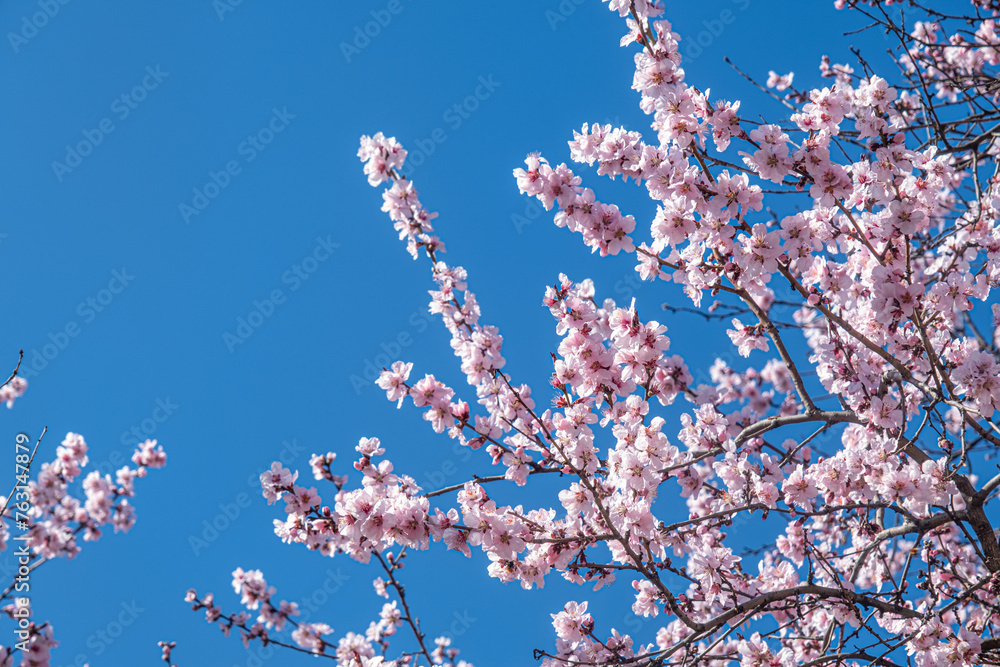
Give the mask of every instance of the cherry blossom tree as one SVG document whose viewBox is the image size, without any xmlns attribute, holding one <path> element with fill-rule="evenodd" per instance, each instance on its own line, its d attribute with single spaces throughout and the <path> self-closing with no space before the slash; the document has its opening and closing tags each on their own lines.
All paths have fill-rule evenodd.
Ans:
<svg viewBox="0 0 1000 667">
<path fill-rule="evenodd" d="M 535 652 L 544 667 L 563 665 L 1000 665 L 1000 546 L 994 531 L 1000 474 L 986 462 L 1000 444 L 1000 306 L 989 302 L 1000 282 L 1000 181 L 996 159 L 1000 122 L 998 1 L 974 0 L 966 15 L 948 14 L 914 1 L 836 0 L 893 43 L 895 68 L 878 75 L 859 51 L 853 66 L 822 60 L 823 88 L 797 89 L 794 75 L 771 72 L 760 89 L 786 106 L 789 115 L 768 122 L 740 116 L 740 103 L 713 96 L 685 78 L 678 36 L 653 0 L 606 0 L 627 29 L 621 45 L 635 52 L 634 88 L 654 131 L 647 136 L 610 125 L 584 125 L 568 143 L 571 161 L 643 187 L 658 207 L 643 242 L 634 216 L 597 198 L 573 169 L 534 153 L 514 173 L 516 184 L 600 256 L 631 253 L 642 280 L 675 282 L 709 323 L 719 323 L 748 364 L 738 369 L 717 359 L 698 384 L 683 357 L 671 352 L 667 324 L 605 297 L 591 280 L 562 276 L 543 293 L 560 338 L 545 399 L 504 371 L 501 330 L 483 320 L 465 270 L 441 260 L 444 247 L 412 181 L 401 175 L 407 152 L 394 138 L 362 136 L 359 154 L 371 186 L 386 185 L 382 205 L 414 259 L 427 259 L 434 283 L 429 310 L 441 317 L 468 382 L 469 402 L 437 378 L 398 361 L 377 380 L 389 400 L 421 408 L 432 429 L 488 456 L 498 473 L 442 489 L 424 489 L 386 458 L 393 446 L 367 436 L 357 446 L 360 486 L 337 474 L 334 453 L 313 456 L 316 489 L 277 462 L 260 478 L 265 499 L 285 505 L 274 531 L 284 542 L 378 566 L 375 593 L 391 598 L 365 635 L 336 636 L 326 623 L 296 623 L 297 605 L 278 599 L 260 571 L 235 570 L 232 584 L 245 610 L 226 615 L 211 594 L 188 593 L 188 600 L 227 633 L 324 656 L 344 666 L 464 664 L 446 638 L 428 643 L 397 576 L 407 551 L 435 548 L 486 552 L 489 576 L 530 589 L 557 575 L 580 585 L 632 587 L 634 615 L 657 619 L 656 630 L 630 637 L 588 612 L 588 591 L 552 612 L 555 647 Z M 526 487 L 537 475 L 557 475 L 563 488 L 549 506 L 498 505 L 488 491 L 496 483 Z M 732 528 L 749 520 L 767 524 L 776 538 L 754 554 L 733 546 Z M 416 651 L 391 650 L 390 643 L 404 625 L 417 641 Z M 674 402 L 687 405 L 679 424 L 659 414 Z M 678 521 L 664 520 L 679 503 L 687 509 Z"/>
<path fill-rule="evenodd" d="M 32 580 L 42 575 L 33 573 L 45 563 L 59 558 L 72 559 L 81 551 L 80 539 L 90 543 L 101 538 L 105 527 L 111 526 L 114 532 L 127 533 L 136 523 L 135 510 L 129 499 L 133 497 L 135 480 L 146 476 L 148 470 L 164 467 L 167 456 L 155 440 L 148 440 L 138 445 L 131 459 L 135 467 L 124 466 L 116 472 L 115 478 L 95 470 L 86 474 L 82 483 L 83 497 L 76 497 L 69 486 L 83 474 L 88 462 L 88 446 L 82 435 L 70 432 L 55 450 L 54 460 L 42 463 L 32 479 L 34 459 L 47 433 L 44 429 L 32 447 L 27 434 L 17 435 L 9 464 L 16 469 L 14 487 L 8 495 L 0 498 L 0 552 L 10 550 L 11 574 L 0 595 L 0 612 L 11 621 L 12 629 L 7 636 L 14 638 L 14 645 L 0 645 L 0 666 L 9 667 L 16 663 L 22 667 L 49 667 L 52 649 L 58 646 L 52 624 L 36 617 L 31 601 Z M 12 374 L 0 387 L 0 399 L 10 408 L 27 389 L 27 381 L 18 375 L 20 359 Z"/>
</svg>

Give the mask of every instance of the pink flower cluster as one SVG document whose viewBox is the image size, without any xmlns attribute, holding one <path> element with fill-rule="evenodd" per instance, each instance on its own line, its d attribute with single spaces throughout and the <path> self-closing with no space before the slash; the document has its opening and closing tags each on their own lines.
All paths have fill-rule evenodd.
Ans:
<svg viewBox="0 0 1000 667">
<path fill-rule="evenodd" d="M 36 479 L 29 482 L 29 515 L 27 544 L 38 558 L 49 559 L 60 557 L 72 558 L 81 550 L 76 537 L 82 533 L 85 540 L 92 541 L 101 538 L 103 526 L 110 524 L 116 532 L 127 532 L 135 523 L 134 508 L 128 500 L 134 496 L 134 479 L 145 477 L 148 469 L 162 468 L 166 462 L 166 455 L 153 439 L 140 444 L 133 456 L 134 468 L 126 466 L 117 471 L 115 478 L 92 471 L 83 479 L 84 501 L 70 494 L 69 487 L 82 473 L 88 462 L 88 447 L 82 436 L 70 432 L 57 449 L 55 461 L 42 463 Z M 9 534 L 5 525 L 3 529 L 3 542 L 5 546 Z M 5 518 L 12 518 L 9 509 Z"/>
<path fill-rule="evenodd" d="M 18 524 L 17 534 L 26 537 L 17 547 L 27 549 L 29 555 L 18 557 L 20 566 L 33 569 L 45 561 L 57 558 L 73 559 L 81 550 L 78 540 L 95 541 L 102 536 L 102 528 L 110 524 L 116 532 L 128 532 L 136 522 L 135 511 L 129 499 L 134 497 L 134 479 L 145 477 L 149 469 L 162 468 L 166 463 L 166 454 L 154 439 L 139 444 L 131 459 L 136 467 L 123 466 L 113 478 L 93 470 L 83 479 L 84 498 L 78 498 L 71 490 L 71 485 L 83 474 L 88 462 L 88 446 L 81 434 L 69 433 L 56 449 L 54 460 L 41 464 L 34 479 L 19 480 L 27 489 L 2 500 L 4 510 L 0 528 L 0 552 L 12 548 L 9 522 Z M 30 619 L 26 631 L 28 637 L 17 637 L 18 644 L 24 643 L 26 650 L 21 650 L 21 666 L 49 667 L 52 649 L 58 646 L 51 624 Z M 22 610 L 15 610 L 19 601 L 3 607 L 4 613 L 16 623 L 24 618 Z M 13 647 L 0 646 L 0 665 L 12 665 Z M 25 454 L 23 478 L 28 478 L 32 458 Z M 3 597 L 9 599 L 17 598 L 13 582 Z"/>
<path fill-rule="evenodd" d="M 761 666 L 881 664 L 894 649 L 919 665 L 971 666 L 1000 650 L 1000 549 L 991 517 L 1000 475 L 981 477 L 983 448 L 1000 446 L 1000 352 L 1000 306 L 981 314 L 1000 283 L 1000 181 L 995 168 L 995 105 L 992 66 L 1000 65 L 996 4 L 980 0 L 967 28 L 945 35 L 946 14 L 903 29 L 873 0 L 873 20 L 908 45 L 899 55 L 906 86 L 823 59 L 819 72 L 831 85 L 796 91 L 792 74 L 768 76 L 792 114 L 783 124 L 754 121 L 740 103 L 714 97 L 687 82 L 675 34 L 657 2 L 608 0 L 627 25 L 622 45 L 636 49 L 633 83 L 655 136 L 599 124 L 584 124 L 568 143 L 571 160 L 641 186 L 656 205 L 648 242 L 638 240 L 636 218 L 597 198 L 570 167 L 533 153 L 513 173 L 517 185 L 601 256 L 632 253 L 641 279 L 676 283 L 708 322 L 720 322 L 738 356 L 762 361 L 752 366 L 715 359 L 696 379 L 687 365 L 698 349 L 672 353 L 666 323 L 641 318 L 638 305 L 599 299 L 597 285 L 561 274 L 542 299 L 556 321 L 549 409 L 537 408 L 531 390 L 506 373 L 500 329 L 485 323 L 465 270 L 440 260 L 444 248 L 412 182 L 400 174 L 407 154 L 394 138 L 362 136 L 359 154 L 371 186 L 385 185 L 382 204 L 413 257 L 427 256 L 435 284 L 428 309 L 442 318 L 469 388 L 455 388 L 401 360 L 382 370 L 377 384 L 398 407 L 411 401 L 434 430 L 486 455 L 499 474 L 427 491 L 389 462 L 378 438 L 361 438 L 356 450 L 357 487 L 333 472 L 334 452 L 311 459 L 314 479 L 334 483 L 329 492 L 297 485 L 298 473 L 276 464 L 260 478 L 265 499 L 285 502 L 274 532 L 286 542 L 383 566 L 389 579 L 374 581 L 377 595 L 398 591 L 362 636 L 341 639 L 346 662 L 375 659 L 374 647 L 411 622 L 395 573 L 404 551 L 430 549 L 435 541 L 471 557 L 473 546 L 485 552 L 489 576 L 533 589 L 553 574 L 597 590 L 625 579 L 633 592 L 632 615 L 660 619 L 645 644 L 615 629 L 600 633 L 586 601 L 568 603 L 552 616 L 557 642 L 541 665 L 634 663 Z M 489 483 L 527 485 L 542 474 L 559 485 L 549 505 L 499 504 L 487 491 Z M 284 621 L 280 604 L 249 626 L 249 614 L 226 617 L 192 594 L 214 619 L 254 640 Z M 259 574 L 239 571 L 235 586 L 248 610 L 265 609 L 274 593 Z M 329 626 L 309 624 L 294 637 L 299 648 L 324 653 Z M 797 203 L 784 216 L 764 206 L 765 190 Z M 413 625 L 429 664 L 455 658 L 441 640 L 432 654 Z M 972 96 L 970 116 L 956 120 L 950 102 Z M 686 400 L 675 434 L 668 427 L 679 396 Z M 765 546 L 749 552 L 733 543 L 736 534 Z M 756 521 L 777 522 L 778 530 L 755 531 Z"/>
<path fill-rule="evenodd" d="M 217 624 L 225 636 L 230 636 L 235 628 L 245 648 L 255 641 L 332 659 L 341 667 L 401 667 L 411 664 L 412 654 L 402 653 L 398 659 L 387 659 L 391 640 L 404 622 L 412 622 L 397 605 L 397 601 L 383 604 L 377 621 L 372 621 L 364 635 L 348 632 L 338 640 L 329 638 L 335 630 L 326 623 L 294 620 L 301 614 L 297 603 L 275 598 L 276 589 L 268 584 L 261 571 L 238 568 L 232 573 L 232 586 L 245 609 L 231 614 L 224 614 L 211 592 L 200 597 L 195 589 L 188 590 L 185 599 L 195 611 L 204 610 L 207 622 Z M 422 652 L 431 664 L 455 667 L 474 667 L 469 663 L 456 659 L 459 651 L 450 647 L 450 638 L 440 637 L 435 640 L 436 649 L 431 653 L 425 646 Z M 405 598 L 394 572 L 402 566 L 401 559 L 393 559 L 390 554 L 383 563 L 396 591 L 405 608 Z M 421 634 L 418 639 L 423 647 L 425 637 Z"/>
<path fill-rule="evenodd" d="M 27 388 L 27 380 L 16 375 L 8 382 L 0 386 L 0 402 L 6 403 L 8 408 L 12 407 L 16 399 L 23 395 Z"/>
</svg>

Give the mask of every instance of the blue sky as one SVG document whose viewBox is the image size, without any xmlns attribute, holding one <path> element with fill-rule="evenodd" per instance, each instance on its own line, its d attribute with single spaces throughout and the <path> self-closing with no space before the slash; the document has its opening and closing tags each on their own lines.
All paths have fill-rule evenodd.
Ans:
<svg viewBox="0 0 1000 667">
<path fill-rule="evenodd" d="M 179 665 L 315 664 L 291 653 L 262 660 L 210 626 L 182 600 L 187 587 L 214 592 L 226 612 L 238 609 L 229 576 L 234 568 L 262 569 L 281 597 L 310 604 L 337 632 L 363 632 L 383 602 L 370 592 L 374 570 L 279 543 L 270 526 L 280 510 L 266 505 L 254 478 L 280 456 L 307 475 L 312 452 L 338 451 L 346 473 L 359 437 L 379 436 L 397 467 L 430 488 L 489 468 L 434 432 L 413 407 L 399 410 L 363 378 L 385 349 L 459 388 L 464 383 L 444 328 L 427 314 L 428 265 L 412 261 L 380 208 L 380 191 L 368 187 L 356 157 L 359 135 L 382 131 L 426 155 L 411 175 L 448 248 L 446 261 L 466 267 L 486 321 L 501 326 L 509 372 L 543 403 L 557 337 L 541 297 L 560 272 L 596 280 L 598 293 L 626 303 L 634 295 L 644 318 L 661 318 L 660 303 L 685 303 L 673 286 L 635 286 L 630 258 L 598 258 L 518 192 L 511 171 L 536 149 L 555 163 L 568 160 L 567 141 L 585 120 L 649 130 L 632 84 L 632 51 L 617 46 L 625 25 L 598 0 L 462 3 L 462 10 L 406 0 L 364 3 L 192 1 L 96 3 L 22 0 L 0 4 L 0 67 L 8 92 L 0 102 L 4 160 L 0 164 L 1 241 L 9 317 L 0 334 L 0 366 L 13 366 L 19 348 L 25 349 L 30 390 L 2 420 L 12 456 L 15 433 L 50 430 L 39 458 L 49 458 L 66 431 L 84 434 L 95 465 L 118 468 L 131 451 L 132 428 L 158 439 L 168 453 L 168 466 L 137 483 L 138 524 L 128 536 L 108 534 L 73 560 L 48 563 L 33 575 L 33 609 L 53 624 L 60 644 L 53 665 L 156 664 L 158 639 L 176 641 Z M 554 645 L 550 616 L 568 599 L 592 599 L 601 629 L 616 625 L 650 642 L 658 624 L 623 623 L 631 598 L 627 584 L 599 595 L 552 578 L 544 591 L 523 591 L 488 578 L 481 552 L 469 559 L 440 548 L 410 556 L 404 575 L 409 597 L 430 637 L 447 634 L 477 666 L 532 664 L 531 649 Z M 859 25 L 826 2 L 708 0 L 671 4 L 668 15 L 683 38 L 688 80 L 729 99 L 744 99 L 743 110 L 782 117 L 782 111 L 724 65 L 724 55 L 763 80 L 769 70 L 796 70 L 796 84 L 817 83 L 820 55 L 848 62 L 847 44 L 884 43 L 840 34 Z M 691 317 L 667 317 L 673 347 L 696 370 L 731 350 L 725 333 Z M 656 206 L 635 185 L 610 182 L 581 166 L 586 184 L 636 217 L 643 239 Z M 236 330 L 277 289 L 281 300 L 248 337 Z M 470 114 L 453 111 L 485 81 L 493 88 Z M 366 44 L 356 37 L 374 15 L 386 22 Z M 533 498 L 553 506 L 555 488 L 542 485 Z M 48 5 L 51 16 L 36 30 L 25 25 Z M 229 526 L 210 539 L 212 522 Z"/>
</svg>

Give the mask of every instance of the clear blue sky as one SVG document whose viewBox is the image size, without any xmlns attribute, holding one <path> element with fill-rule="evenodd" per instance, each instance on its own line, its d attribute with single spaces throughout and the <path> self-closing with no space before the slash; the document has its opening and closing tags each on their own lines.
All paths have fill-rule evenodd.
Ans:
<svg viewBox="0 0 1000 667">
<path fill-rule="evenodd" d="M 0 367 L 11 366 L 23 347 L 27 365 L 70 324 L 80 331 L 31 378 L 28 392 L 3 419 L 3 435 L 13 458 L 15 433 L 51 430 L 39 458 L 49 458 L 66 431 L 83 433 L 98 464 L 128 457 L 131 428 L 146 429 L 168 452 L 168 466 L 137 483 L 138 524 L 128 536 L 108 534 L 73 560 L 48 563 L 34 574 L 34 611 L 54 625 L 59 642 L 53 665 L 155 665 L 158 639 L 177 641 L 179 665 L 256 665 L 237 639 L 227 639 L 182 600 L 187 587 L 214 592 L 226 611 L 238 609 L 229 574 L 237 567 L 261 569 L 286 600 L 314 599 L 313 619 L 328 621 L 338 633 L 363 632 L 383 602 L 370 591 L 374 570 L 279 543 L 270 526 L 281 510 L 267 506 L 252 478 L 284 452 L 306 477 L 311 452 L 337 451 L 347 472 L 359 436 L 379 436 L 396 466 L 426 485 L 455 465 L 445 484 L 488 469 L 488 461 L 452 452 L 452 440 L 434 434 L 412 406 L 398 412 L 379 389 L 351 381 L 404 333 L 401 357 L 459 387 L 464 383 L 443 327 L 427 315 L 428 266 L 410 259 L 380 207 L 380 191 L 368 187 L 356 156 L 359 135 L 383 131 L 413 150 L 418 139 L 434 149 L 412 176 L 448 247 L 447 261 L 467 267 L 486 320 L 502 327 L 509 373 L 532 384 L 542 404 L 557 338 L 541 295 L 560 273 L 596 279 L 598 294 L 629 302 L 633 263 L 625 257 L 599 259 L 545 214 L 518 228 L 514 215 L 536 214 L 532 202 L 518 194 L 511 171 L 536 149 L 555 163 L 568 160 L 567 139 L 585 121 L 605 121 L 649 131 L 632 84 L 632 50 L 617 46 L 625 24 L 597 0 L 440 4 L 399 0 L 401 10 L 358 52 L 341 47 L 391 2 L 243 2 L 222 13 L 212 1 L 91 3 L 48 0 L 59 11 L 35 31 L 24 25 L 46 2 L 0 3 L 0 65 L 6 93 L 0 101 L 2 252 L 8 318 L 0 334 Z M 532 663 L 531 648 L 554 646 L 550 615 L 568 599 L 591 600 L 601 628 L 637 629 L 621 621 L 630 603 L 629 586 L 596 594 L 552 578 L 545 590 L 526 592 L 488 578 L 482 552 L 470 558 L 437 548 L 412 556 L 404 573 L 409 595 L 429 635 L 453 634 L 463 657 L 482 667 Z M 858 26 L 827 2 L 708 0 L 670 4 L 669 15 L 684 38 L 688 79 L 717 96 L 745 99 L 743 110 L 781 116 L 781 110 L 728 69 L 726 55 L 763 80 L 769 70 L 796 70 L 796 84 L 817 83 L 820 55 L 848 62 L 846 30 Z M 707 330 L 697 318 L 667 318 L 674 348 L 697 370 L 731 349 L 723 330 Z M 641 239 L 656 208 L 644 192 L 580 168 L 586 184 L 637 217 Z M 225 342 L 259 302 L 280 288 L 285 299 L 244 342 Z M 634 293 L 645 318 L 661 318 L 660 303 L 684 301 L 673 287 L 660 284 Z M 197 554 L 190 541 L 228 505 L 243 503 L 237 517 Z M 467 118 L 448 111 L 475 91 L 482 77 L 500 84 Z M 317 250 L 318 238 L 338 246 L 304 281 L 293 268 Z M 89 136 L 100 143 L 78 161 L 66 151 Z M 315 665 L 308 657 L 286 653 L 263 664 Z M 225 185 L 208 201 L 195 201 L 213 174 Z M 112 643 L 102 639 L 120 617 L 131 622 Z M 636 633 L 636 641 L 652 641 L 657 625 L 651 622 Z M 540 487 L 537 502 L 556 504 L 551 488 Z M 716 36 L 724 9 L 733 20 Z"/>
</svg>

